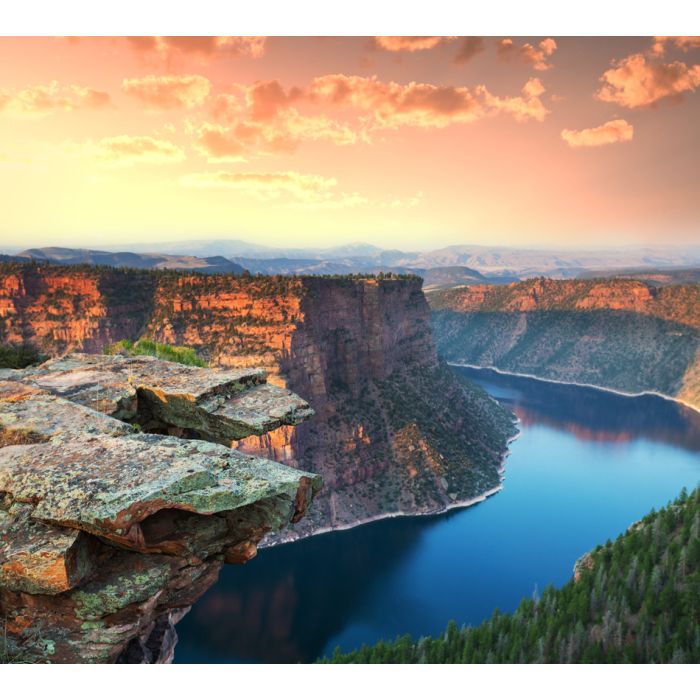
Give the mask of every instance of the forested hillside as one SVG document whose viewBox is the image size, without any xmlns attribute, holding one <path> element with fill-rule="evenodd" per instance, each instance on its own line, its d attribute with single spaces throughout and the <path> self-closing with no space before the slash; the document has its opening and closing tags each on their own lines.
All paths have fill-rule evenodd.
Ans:
<svg viewBox="0 0 700 700">
<path fill-rule="evenodd" d="M 582 557 L 576 564 L 572 580 L 561 589 L 547 588 L 540 597 L 525 598 L 513 614 L 495 614 L 478 627 L 459 627 L 451 621 L 444 635 L 437 639 L 425 638 L 416 641 L 407 636 L 345 654 L 338 650 L 327 662 L 338 663 L 700 663 L 700 488 L 689 495 L 684 491 L 675 502 L 658 512 L 652 512 L 613 542 L 608 542 Z"/>
</svg>

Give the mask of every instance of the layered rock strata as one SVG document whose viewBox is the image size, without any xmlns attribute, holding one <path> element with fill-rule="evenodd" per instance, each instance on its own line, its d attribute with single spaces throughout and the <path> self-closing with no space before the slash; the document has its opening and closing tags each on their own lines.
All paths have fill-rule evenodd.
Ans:
<svg viewBox="0 0 700 700">
<path fill-rule="evenodd" d="M 305 400 L 275 386 L 266 394 L 265 374 L 257 370 L 220 371 L 186 367 L 150 358 L 71 355 L 28 370 L 0 372 L 0 661 L 99 662 L 166 662 L 172 660 L 176 639 L 174 624 L 215 580 L 222 563 L 243 563 L 253 556 L 263 535 L 302 518 L 321 482 L 319 477 L 258 457 L 243 454 L 221 444 L 283 424 L 294 424 L 312 414 Z"/>
<path fill-rule="evenodd" d="M 439 352 L 449 361 L 484 366 L 561 381 L 588 384 L 630 393 L 654 392 L 678 399 L 700 410 L 700 284 L 658 286 L 632 279 L 554 280 L 540 278 L 501 286 L 481 285 L 431 293 L 428 297 L 433 311 L 433 331 Z"/>
</svg>

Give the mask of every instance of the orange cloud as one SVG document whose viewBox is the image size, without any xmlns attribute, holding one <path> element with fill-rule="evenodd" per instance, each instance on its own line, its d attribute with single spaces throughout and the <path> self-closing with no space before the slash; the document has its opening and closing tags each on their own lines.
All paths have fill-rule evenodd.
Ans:
<svg viewBox="0 0 700 700">
<path fill-rule="evenodd" d="M 459 64 L 464 64 L 468 62 L 478 54 L 484 50 L 485 46 L 483 38 L 479 37 L 464 37 L 459 50 L 454 59 L 454 63 Z"/>
<path fill-rule="evenodd" d="M 693 91 L 700 83 L 700 64 L 689 66 L 680 61 L 667 64 L 651 61 L 639 52 L 614 63 L 613 67 L 604 73 L 600 80 L 603 84 L 596 94 L 597 98 L 603 101 L 616 103 L 629 108 L 648 107 L 654 106 L 663 98 L 680 98 L 684 92 Z"/>
<path fill-rule="evenodd" d="M 277 80 L 262 81 L 243 89 L 246 110 L 236 95 L 222 94 L 212 99 L 212 114 L 218 123 L 204 123 L 197 128 L 191 127 L 197 151 L 211 162 L 233 162 L 245 160 L 252 156 L 294 152 L 304 141 L 326 141 L 339 145 L 353 144 L 361 141 L 369 142 L 372 130 L 404 126 L 442 128 L 454 124 L 463 124 L 499 114 L 511 115 L 518 121 L 534 120 L 541 121 L 549 114 L 541 99 L 545 89 L 539 79 L 531 78 L 525 85 L 520 96 L 502 97 L 492 94 L 483 85 L 472 88 L 442 86 L 420 83 L 399 84 L 394 82 L 384 83 L 377 78 L 337 74 L 317 77 L 308 87 L 285 89 Z M 306 115 L 289 105 L 296 102 L 328 105 L 332 108 L 353 108 L 365 113 L 352 125 L 338 121 L 324 114 Z"/>
<path fill-rule="evenodd" d="M 387 51 L 396 52 L 413 52 L 433 49 L 441 43 L 452 41 L 458 37 L 452 36 L 376 36 L 374 39 L 376 46 Z"/>
<path fill-rule="evenodd" d="M 245 160 L 245 156 L 247 149 L 245 145 L 235 134 L 233 130 L 214 124 L 206 123 L 197 130 L 196 149 L 211 162 L 232 162 Z"/>
<path fill-rule="evenodd" d="M 468 88 L 446 87 L 414 82 L 404 85 L 393 82 L 383 83 L 376 77 L 349 76 L 342 74 L 321 76 L 313 80 L 309 90 L 310 99 L 323 101 L 339 106 L 349 105 L 362 110 L 371 111 L 379 124 L 391 127 L 402 125 L 425 126 L 446 126 L 451 123 L 472 121 L 479 117 L 481 109 L 478 100 Z"/>
<path fill-rule="evenodd" d="M 266 37 L 252 36 L 245 37 L 223 36 L 135 36 L 126 38 L 132 47 L 140 53 L 155 53 L 167 58 L 174 53 L 193 54 L 206 58 L 222 53 L 258 58 L 264 54 Z"/>
<path fill-rule="evenodd" d="M 443 127 L 458 123 L 469 123 L 490 115 L 502 112 L 513 114 L 519 121 L 531 118 L 542 121 L 548 112 L 540 100 L 544 88 L 539 80 L 532 79 L 524 86 L 522 96 L 501 98 L 493 95 L 483 86 L 478 86 L 473 89 L 462 87 L 452 87 L 413 82 L 403 85 L 394 82 L 384 83 L 375 77 L 347 76 L 343 74 L 321 76 L 313 80 L 307 94 L 313 99 L 341 106 L 347 105 L 371 112 L 378 126 L 392 128 L 400 126 Z"/>
<path fill-rule="evenodd" d="M 214 119 L 230 123 L 241 118 L 245 108 L 245 104 L 239 95 L 228 93 L 220 93 L 211 97 L 209 104 L 209 112 Z"/>
<path fill-rule="evenodd" d="M 360 137 L 349 127 L 323 115 L 307 116 L 301 115 L 294 107 L 277 114 L 274 120 L 257 121 L 250 119 L 242 119 L 237 121 L 230 127 L 206 123 L 197 130 L 196 149 L 211 162 L 242 161 L 249 155 L 283 153 L 293 153 L 302 141 L 329 141 L 338 145 L 355 144 Z"/>
<path fill-rule="evenodd" d="M 700 48 L 700 37 L 679 36 L 673 37 L 656 36 L 654 40 L 651 51 L 654 55 L 660 56 L 665 53 L 667 44 L 671 43 L 677 48 L 685 52 L 686 52 L 692 49 Z"/>
<path fill-rule="evenodd" d="M 184 151 L 171 142 L 157 139 L 149 136 L 135 137 L 124 135 L 100 139 L 95 146 L 91 148 L 96 158 L 106 165 L 119 166 L 141 164 L 167 164 L 180 162 L 185 159 Z"/>
<path fill-rule="evenodd" d="M 63 112 L 69 112 L 85 109 L 100 109 L 111 105 L 111 100 L 108 93 L 77 85 L 61 86 L 56 80 L 46 85 L 34 85 L 18 91 L 0 91 L 0 110 L 14 116 L 31 118 L 47 116 L 54 113 Z"/>
<path fill-rule="evenodd" d="M 561 137 L 569 146 L 574 148 L 583 147 L 592 147 L 630 141 L 633 139 L 634 131 L 634 127 L 623 119 L 619 119 L 609 121 L 599 126 L 580 130 L 575 130 L 565 129 L 561 131 Z"/>
<path fill-rule="evenodd" d="M 526 43 L 519 47 L 515 45 L 512 39 L 507 38 L 502 40 L 498 44 L 498 53 L 501 58 L 505 60 L 510 60 L 514 58 L 518 58 L 525 63 L 531 65 L 535 70 L 544 71 L 552 67 L 546 60 L 553 54 L 557 47 L 556 41 L 550 37 L 540 41 L 536 48 L 533 44 Z"/>
<path fill-rule="evenodd" d="M 129 95 L 138 99 L 152 107 L 161 110 L 180 108 L 189 108 L 199 105 L 206 99 L 210 91 L 211 85 L 208 79 L 200 75 L 166 75 L 160 76 L 151 75 L 141 78 L 123 79 L 121 88 Z"/>
<path fill-rule="evenodd" d="M 483 100 L 491 113 L 504 113 L 512 116 L 519 122 L 530 120 L 543 121 L 549 112 L 541 101 L 540 97 L 545 91 L 543 84 L 538 78 L 530 78 L 521 91 L 523 95 L 516 97 L 499 97 L 493 95 L 482 87 Z"/>
<path fill-rule="evenodd" d="M 258 81 L 246 90 L 245 99 L 252 118 L 263 120 L 270 119 L 276 116 L 280 110 L 287 108 L 292 102 L 302 97 L 302 90 L 294 87 L 287 92 L 277 80 L 269 80 L 267 81 Z"/>
</svg>

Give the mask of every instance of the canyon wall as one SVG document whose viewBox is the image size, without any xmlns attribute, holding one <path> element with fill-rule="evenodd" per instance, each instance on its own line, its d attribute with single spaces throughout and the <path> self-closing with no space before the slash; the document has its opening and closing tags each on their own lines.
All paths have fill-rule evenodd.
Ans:
<svg viewBox="0 0 700 700">
<path fill-rule="evenodd" d="M 553 280 L 540 278 L 503 286 L 478 285 L 429 294 L 429 301 L 433 311 L 433 332 L 440 354 L 450 362 L 490 366 L 506 371 L 530 374 L 542 378 L 590 384 L 631 393 L 656 392 L 679 399 L 700 409 L 700 285 L 693 284 L 658 287 L 636 280 Z"/>
<path fill-rule="evenodd" d="M 262 436 L 252 436 L 233 444 L 242 451 L 270 458 L 323 475 L 325 485 L 303 522 L 284 534 L 287 539 L 391 514 L 439 512 L 499 488 L 500 466 L 508 438 L 514 433 L 510 415 L 475 386 L 456 376 L 438 360 L 430 329 L 430 312 L 418 278 L 380 279 L 271 277 L 241 277 L 83 267 L 48 267 L 6 264 L 0 267 L 0 343 L 32 343 L 51 355 L 74 350 L 98 352 L 114 341 L 144 335 L 160 342 L 193 347 L 215 367 L 264 367 L 270 374 L 269 382 L 285 386 L 308 400 L 316 415 L 299 426 L 283 426 Z"/>
</svg>

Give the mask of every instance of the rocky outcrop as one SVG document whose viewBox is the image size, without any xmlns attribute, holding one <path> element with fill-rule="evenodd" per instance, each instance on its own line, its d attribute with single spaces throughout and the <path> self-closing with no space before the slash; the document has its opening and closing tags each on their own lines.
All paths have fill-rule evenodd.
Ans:
<svg viewBox="0 0 700 700">
<path fill-rule="evenodd" d="M 243 563 L 255 555 L 258 542 L 269 532 L 301 519 L 320 484 L 320 477 L 218 445 L 283 424 L 294 424 L 311 414 L 307 403 L 288 391 L 272 386 L 267 394 L 264 374 L 258 370 L 217 371 L 178 365 L 146 357 L 71 355 L 22 371 L 0 370 L 0 661 L 97 662 L 170 662 L 177 639 L 174 625 L 215 580 L 222 563 Z"/>
<path fill-rule="evenodd" d="M 631 393 L 654 392 L 679 399 L 700 410 L 700 285 L 693 284 L 659 287 L 636 280 L 618 279 L 574 280 L 555 280 L 540 278 L 503 286 L 480 285 L 429 294 L 429 301 L 433 311 L 433 331 L 440 354 L 449 361 L 484 366 L 556 380 L 589 384 Z"/>
<path fill-rule="evenodd" d="M 269 383 L 307 398 L 316 415 L 300 425 L 286 425 L 234 441 L 239 450 L 323 475 L 325 487 L 301 524 L 284 532 L 288 538 L 391 514 L 439 512 L 498 487 L 500 463 L 513 430 L 510 416 L 476 387 L 459 379 L 438 360 L 430 330 L 430 313 L 418 278 L 384 279 L 223 276 L 107 269 L 0 265 L 0 334 L 5 342 L 34 344 L 50 354 L 80 349 L 94 352 L 119 339 L 145 335 L 159 342 L 193 347 L 213 365 L 225 368 L 263 367 L 270 372 Z"/>
</svg>

